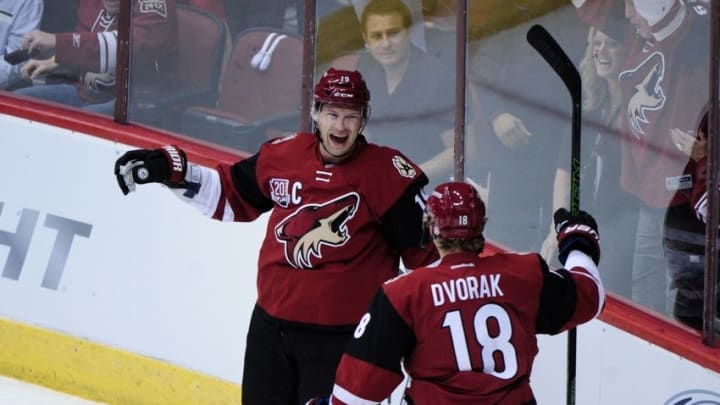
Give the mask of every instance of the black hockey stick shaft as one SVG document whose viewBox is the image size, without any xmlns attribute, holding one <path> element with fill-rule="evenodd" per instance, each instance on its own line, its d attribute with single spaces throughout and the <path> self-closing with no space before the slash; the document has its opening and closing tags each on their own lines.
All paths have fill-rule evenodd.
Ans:
<svg viewBox="0 0 720 405">
<path fill-rule="evenodd" d="M 578 214 L 580 202 L 580 167 L 581 129 L 581 79 L 577 69 L 549 32 L 543 26 L 535 25 L 527 32 L 527 40 L 554 70 L 563 82 L 571 96 L 572 104 L 571 160 L 570 211 L 573 216 Z M 577 346 L 577 332 L 574 328 L 568 331 L 567 360 L 567 385 L 566 400 L 568 405 L 575 405 L 576 350 Z"/>
</svg>

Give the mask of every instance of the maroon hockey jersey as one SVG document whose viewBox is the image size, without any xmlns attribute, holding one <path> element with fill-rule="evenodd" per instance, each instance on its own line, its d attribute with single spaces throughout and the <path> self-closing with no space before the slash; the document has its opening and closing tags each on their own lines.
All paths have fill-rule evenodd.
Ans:
<svg viewBox="0 0 720 405">
<path fill-rule="evenodd" d="M 684 198 L 688 193 L 675 193 L 679 190 L 688 190 L 692 188 L 692 179 L 682 175 L 689 156 L 679 152 L 670 135 L 670 129 L 691 130 L 695 128 L 697 116 L 707 101 L 708 94 L 707 85 L 708 59 L 707 48 L 696 42 L 707 38 L 707 17 L 695 13 L 695 8 L 683 7 L 675 17 L 678 21 L 678 28 L 660 41 L 637 41 L 634 47 L 629 50 L 624 70 L 619 76 L 626 103 L 625 135 L 622 144 L 623 168 L 621 174 L 621 182 L 624 188 L 637 196 L 650 206 L 661 207 L 689 202 Z"/>
<path fill-rule="evenodd" d="M 694 176 L 693 189 L 691 195 L 691 202 L 697 217 L 699 219 L 704 223 L 707 223 L 708 207 L 709 199 L 707 187 L 707 157 L 703 157 L 692 167 L 695 177 Z"/>
<path fill-rule="evenodd" d="M 588 256 L 573 251 L 565 264 L 571 268 L 552 271 L 538 254 L 500 254 L 482 258 L 470 253 L 458 253 L 445 256 L 437 267 L 418 269 L 411 273 L 386 282 L 359 323 L 338 368 L 332 399 L 332 405 L 376 403 L 386 398 L 403 379 L 400 364 L 402 359 L 411 381 L 405 392 L 415 405 L 456 404 L 518 404 L 534 403 L 529 377 L 537 351 L 536 334 L 556 334 L 596 317 L 604 304 L 604 292 L 596 267 Z"/>
<path fill-rule="evenodd" d="M 437 253 L 430 243 L 420 248 L 424 199 L 421 188 L 428 182 L 421 169 L 396 150 L 367 143 L 361 136 L 358 141 L 358 148 L 348 160 L 336 165 L 324 164 L 320 156 L 318 140 L 314 134 L 301 133 L 264 144 L 256 155 L 233 165 L 221 165 L 217 168 L 221 178 L 222 192 L 215 219 L 225 218 L 229 206 L 235 221 L 249 221 L 271 209 L 266 235 L 259 254 L 258 285 L 258 305 L 271 315 L 283 320 L 318 325 L 355 325 L 366 308 L 377 288 L 385 281 L 397 275 L 400 256 L 407 267 L 418 267 L 437 260 Z"/>
<path fill-rule="evenodd" d="M 625 190 L 636 196 L 648 206 L 660 208 L 689 202 L 686 197 L 692 187 L 692 178 L 682 172 L 688 161 L 688 156 L 679 152 L 670 135 L 670 130 L 675 127 L 685 131 L 695 129 L 697 115 L 707 101 L 708 93 L 707 79 L 708 63 L 707 41 L 709 25 L 707 7 L 697 2 L 677 2 L 673 10 L 653 27 L 654 39 L 645 39 L 636 34 L 634 28 L 629 28 L 627 39 L 627 51 L 625 64 L 619 76 L 625 105 L 625 111 L 623 123 L 621 184 Z M 611 9 L 606 5 L 614 0 L 575 1 L 581 19 L 601 27 Z"/>
<path fill-rule="evenodd" d="M 117 43 L 117 30 L 118 16 L 107 14 L 102 0 L 78 0 L 77 9 L 77 23 L 74 32 L 56 34 L 55 61 L 61 65 L 77 70 L 80 76 L 77 86 L 80 95 L 83 99 L 93 102 L 107 101 L 115 97 L 115 78 Z M 176 69 L 178 47 L 177 40 L 177 19 L 175 5 L 175 0 L 132 0 L 132 58 L 134 62 L 131 70 L 133 84 L 154 83 L 168 78 Z"/>
</svg>

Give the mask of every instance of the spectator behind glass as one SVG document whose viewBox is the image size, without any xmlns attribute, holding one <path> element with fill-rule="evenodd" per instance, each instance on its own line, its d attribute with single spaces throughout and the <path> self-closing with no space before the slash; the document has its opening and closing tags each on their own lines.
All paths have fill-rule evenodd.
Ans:
<svg viewBox="0 0 720 405">
<path fill-rule="evenodd" d="M 387 282 L 380 288 L 358 325 L 337 370 L 331 401 L 335 405 L 377 404 L 402 382 L 405 370 L 411 379 L 401 403 L 420 405 L 459 404 L 488 405 L 536 405 L 536 401 L 530 384 L 533 361 L 538 351 L 536 334 L 556 334 L 593 319 L 603 308 L 605 295 L 597 265 L 600 256 L 595 219 L 582 210 L 576 217 L 563 208 L 554 215 L 559 228 L 557 244 L 563 269 L 551 271 L 539 254 L 499 254 L 479 258 L 484 246 L 485 207 L 476 190 L 469 184 L 453 182 L 439 185 L 428 198 L 426 220 L 427 228 L 441 256 L 441 263 L 416 270 Z M 306 405 L 328 404 L 327 400 L 315 398 Z"/>
<path fill-rule="evenodd" d="M 602 31 L 593 27 L 589 29 L 587 50 L 578 68 L 582 78 L 583 100 L 583 121 L 581 161 L 581 206 L 595 212 L 595 217 L 603 227 L 601 246 L 605 252 L 613 252 L 603 258 L 603 280 L 608 290 L 627 298 L 631 297 L 631 263 L 634 250 L 634 233 L 637 216 L 637 201 L 620 187 L 620 136 L 622 96 L 618 76 L 624 61 L 625 53 L 624 40 L 627 23 L 620 15 L 620 19 L 609 20 Z M 555 209 L 569 206 L 570 172 L 566 169 L 571 138 L 566 137 L 566 145 L 562 146 L 555 178 L 553 204 Z M 542 256 L 549 262 L 556 254 L 556 230 L 551 227 L 542 249 Z"/>
<path fill-rule="evenodd" d="M 213 168 L 196 165 L 186 160 L 184 152 L 172 146 L 154 150 L 131 150 L 117 160 L 115 170 L 120 187 L 125 194 L 135 189 L 135 184 L 154 182 L 170 186 L 183 201 L 216 220 L 244 222 L 253 221 L 263 213 L 269 213 L 267 231 L 259 255 L 257 302 L 251 318 L 247 338 L 242 385 L 242 405 L 301 404 L 317 393 L 331 391 L 335 370 L 348 340 L 377 288 L 384 282 L 398 275 L 400 257 L 410 269 L 437 261 L 437 250 L 423 235 L 422 223 L 426 177 L 419 167 L 396 150 L 366 142 L 360 131 L 368 117 L 370 96 L 361 75 L 356 71 L 328 69 L 315 87 L 313 115 L 314 133 L 300 133 L 265 143 L 255 155 L 234 164 L 220 164 Z"/>
<path fill-rule="evenodd" d="M 668 210 L 665 218 L 664 241 L 665 252 L 669 270 L 671 298 L 673 299 L 673 317 L 696 330 L 703 330 L 705 248 L 707 212 L 707 158 L 708 106 L 702 112 L 696 132 L 686 133 L 677 129 L 672 132 L 678 149 L 689 158 L 685 171 L 685 175 L 692 176 L 693 189 L 678 191 L 690 195 L 691 204 L 678 205 Z M 720 320 L 717 315 L 720 310 L 720 300 L 717 300 L 715 327 L 720 333 Z"/>
<path fill-rule="evenodd" d="M 624 189 L 636 196 L 642 201 L 638 217 L 633 265 L 633 301 L 664 314 L 670 314 L 667 265 L 663 248 L 663 229 L 667 211 L 682 210 L 688 203 L 688 192 L 692 187 L 692 178 L 683 173 L 688 159 L 686 154 L 679 151 L 672 136 L 674 130 L 693 131 L 696 127 L 696 117 L 708 98 L 707 76 L 709 59 L 707 54 L 708 26 L 707 10 L 698 5 L 688 6 L 679 0 L 625 0 L 626 16 L 638 33 L 628 51 L 625 66 L 619 76 L 623 93 L 625 126 L 623 131 L 621 183 Z"/>
<path fill-rule="evenodd" d="M 667 211 L 687 205 L 689 192 L 693 186 L 692 176 L 683 173 L 689 157 L 675 146 L 676 131 L 689 132 L 695 130 L 698 112 L 702 109 L 708 97 L 708 9 L 698 2 L 690 5 L 679 0 L 624 0 L 624 15 L 633 28 L 628 35 L 625 63 L 619 76 L 623 97 L 623 125 L 621 129 L 621 187 L 640 201 L 637 222 L 634 233 L 636 238 L 632 264 L 632 301 L 663 314 L 671 314 L 671 296 L 668 290 L 668 268 L 663 245 L 664 224 Z M 601 21 L 608 17 L 599 6 L 608 5 L 611 0 L 577 0 L 572 3 L 577 7 L 580 17 L 588 22 Z"/>
<path fill-rule="evenodd" d="M 43 0 L 0 0 L 0 89 L 5 90 L 12 90 L 16 88 L 25 86 L 31 84 L 24 80 L 20 70 L 25 63 L 11 64 L 4 59 L 4 56 L 13 52 L 21 49 L 23 35 L 38 28 L 43 14 Z"/>
<path fill-rule="evenodd" d="M 492 21 L 502 17 L 506 9 L 496 4 L 487 17 L 489 33 L 469 44 L 469 89 L 473 102 L 470 116 L 473 124 L 466 137 L 466 174 L 479 182 L 487 182 L 489 192 L 487 201 L 489 217 L 503 217 L 503 221 L 489 221 L 485 234 L 492 242 L 516 251 L 539 251 L 552 224 L 549 217 L 552 212 L 552 191 L 558 153 L 566 153 L 568 168 L 570 163 L 569 149 L 559 150 L 570 135 L 571 102 L 563 83 L 538 53 L 527 43 L 526 35 L 531 25 L 540 24 L 548 29 L 573 61 L 580 60 L 586 48 L 587 26 L 576 19 L 574 9 L 569 6 L 556 8 L 536 18 L 530 19 L 524 14 L 522 23 L 511 28 L 492 31 Z M 535 10 L 538 4 L 522 1 L 527 10 Z"/>
<path fill-rule="evenodd" d="M 363 131 L 373 142 L 398 148 L 419 164 L 430 178 L 431 184 L 452 176 L 452 147 L 454 108 L 454 72 L 441 62 L 411 44 L 412 17 L 409 8 L 400 0 L 371 0 L 362 11 L 361 18 L 362 35 L 367 52 L 360 55 L 356 68 L 365 75 L 372 97 L 372 120 Z"/>
<path fill-rule="evenodd" d="M 23 76 L 39 83 L 30 87 L 18 90 L 16 93 L 85 109 L 90 111 L 109 115 L 113 113 L 115 90 L 115 71 L 117 63 L 117 27 L 119 0 L 79 0 L 77 9 L 78 23 L 74 32 L 53 34 L 34 30 L 23 37 L 23 48 L 32 51 L 38 51 L 43 56 L 29 60 L 22 70 Z M 133 86 L 144 85 L 160 86 L 163 81 L 170 79 L 176 67 L 177 53 L 177 18 L 174 0 L 159 0 L 151 2 L 132 0 L 132 64 L 131 69 Z"/>
</svg>

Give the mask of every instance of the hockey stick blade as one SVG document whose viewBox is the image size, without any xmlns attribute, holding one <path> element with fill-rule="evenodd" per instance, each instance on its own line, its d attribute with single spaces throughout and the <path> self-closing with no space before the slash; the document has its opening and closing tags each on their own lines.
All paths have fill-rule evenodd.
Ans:
<svg viewBox="0 0 720 405">
<path fill-rule="evenodd" d="M 563 50 L 549 32 L 542 25 L 533 25 L 527 33 L 527 41 L 545 60 L 554 70 L 564 83 L 570 93 L 573 103 L 580 103 L 581 78 L 576 68 Z"/>
<path fill-rule="evenodd" d="M 527 41 L 543 58 L 553 69 L 565 85 L 572 99 L 572 131 L 571 154 L 571 173 L 570 210 L 573 215 L 577 214 L 579 210 L 580 156 L 581 108 L 581 79 L 578 71 L 567 55 L 548 31 L 540 25 L 533 25 L 527 33 Z"/>
</svg>

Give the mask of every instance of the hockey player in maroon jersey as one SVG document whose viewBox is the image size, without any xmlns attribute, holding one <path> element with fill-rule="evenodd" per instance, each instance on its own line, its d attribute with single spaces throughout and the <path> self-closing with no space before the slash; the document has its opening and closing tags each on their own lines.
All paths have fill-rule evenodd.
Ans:
<svg viewBox="0 0 720 405">
<path fill-rule="evenodd" d="M 400 257 L 408 268 L 420 267 L 438 259 L 437 251 L 431 243 L 423 241 L 424 186 L 429 181 L 418 166 L 396 150 L 367 143 L 361 131 L 369 116 L 370 95 L 360 72 L 337 70 L 330 68 L 315 87 L 312 117 L 316 128 L 314 133 L 300 133 L 265 143 L 257 154 L 232 165 L 222 164 L 213 169 L 188 163 L 183 151 L 175 145 L 153 150 L 132 150 L 117 160 L 115 170 L 120 187 L 126 195 L 138 184 L 160 182 L 174 188 L 183 199 L 214 219 L 230 221 L 252 221 L 264 212 L 270 211 L 268 230 L 259 254 L 258 299 L 249 327 L 242 387 L 242 404 L 301 404 L 317 393 L 331 391 L 335 371 L 346 344 L 377 288 L 385 281 L 397 275 Z"/>
<path fill-rule="evenodd" d="M 465 183 L 454 182 L 439 185 L 428 199 L 426 224 L 442 258 L 438 265 L 419 269 L 386 282 L 376 294 L 367 312 L 360 321 L 340 363 L 330 401 L 332 405 L 369 405 L 383 401 L 402 381 L 401 361 L 411 380 L 405 394 L 406 403 L 415 405 L 464 404 L 490 404 L 527 405 L 536 403 L 530 385 L 530 374 L 537 351 L 536 334 L 556 334 L 593 319 L 603 309 L 605 293 L 597 268 L 600 254 L 596 221 L 582 210 L 576 217 L 563 208 L 555 213 L 559 257 L 565 268 L 552 272 L 539 254 L 500 254 L 479 258 L 484 246 L 485 207 L 475 188 Z M 314 399 L 309 404 L 326 403 L 325 399 Z"/>
<path fill-rule="evenodd" d="M 24 35 L 22 48 L 37 52 L 39 56 L 28 61 L 21 71 L 26 80 L 56 76 L 55 82 L 20 89 L 17 93 L 103 113 L 112 113 L 115 94 L 115 81 L 119 0 L 79 0 L 77 7 L 77 22 L 74 32 L 52 34 L 37 30 Z M 157 86 L 170 79 L 176 70 L 178 46 L 177 41 L 177 18 L 175 12 L 175 0 L 132 0 L 132 46 L 133 64 L 132 68 L 132 87 Z"/>
</svg>

